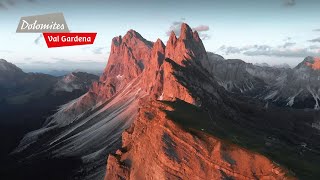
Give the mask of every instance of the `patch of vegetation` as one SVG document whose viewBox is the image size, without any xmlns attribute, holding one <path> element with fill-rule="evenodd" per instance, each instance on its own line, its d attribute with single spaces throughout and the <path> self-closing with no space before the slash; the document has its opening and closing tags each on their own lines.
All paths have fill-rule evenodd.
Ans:
<svg viewBox="0 0 320 180">
<path fill-rule="evenodd" d="M 295 123 L 294 119 L 288 119 L 292 121 L 286 121 L 281 119 L 284 113 L 278 115 L 276 111 L 274 116 L 264 117 L 264 114 L 260 114 L 255 112 L 251 115 L 252 119 L 248 119 L 240 118 L 237 120 L 228 119 L 218 115 L 213 116 L 211 112 L 214 110 L 210 109 L 203 109 L 180 100 L 174 101 L 176 102 L 165 101 L 161 101 L 174 109 L 173 111 L 169 111 L 165 110 L 168 118 L 172 120 L 192 134 L 197 136 L 197 131 L 201 131 L 223 140 L 227 144 L 233 143 L 250 150 L 256 152 L 265 156 L 289 170 L 288 176 L 295 176 L 301 179 L 316 180 L 320 179 L 320 156 L 319 152 L 313 149 L 309 149 L 298 144 L 293 140 L 296 138 L 298 129 L 295 130 L 290 124 L 283 125 L 280 123 L 289 122 Z M 279 125 L 277 126 L 273 124 L 272 119 L 275 121 L 279 121 Z M 253 119 L 259 117 L 270 122 L 261 121 L 261 119 Z M 299 115 L 295 115 L 294 117 L 299 117 Z M 242 116 L 240 112 L 238 116 Z M 301 116 L 302 120 L 305 116 Z M 242 108 L 246 108 L 243 105 Z"/>
</svg>

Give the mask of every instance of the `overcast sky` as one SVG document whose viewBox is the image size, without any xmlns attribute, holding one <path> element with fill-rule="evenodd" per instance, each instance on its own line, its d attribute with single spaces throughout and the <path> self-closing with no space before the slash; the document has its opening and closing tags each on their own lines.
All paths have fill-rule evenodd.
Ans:
<svg viewBox="0 0 320 180">
<path fill-rule="evenodd" d="M 227 58 L 237 58 L 254 63 L 260 63 L 279 64 L 286 63 L 294 67 L 308 55 L 315 56 L 320 56 L 320 21 L 319 0 L 209 0 L 205 1 L 185 0 L 104 0 L 90 0 L 85 1 L 57 0 L 53 1 L 45 0 L 0 0 L 0 20 L 1 24 L 0 33 L 0 57 L 14 63 L 23 68 L 32 66 L 40 68 L 48 66 L 61 70 L 77 62 L 77 69 L 83 65 L 84 69 L 92 64 L 92 68 L 103 68 L 108 58 L 111 41 L 113 37 L 125 34 L 127 30 L 132 29 L 137 31 L 148 40 L 154 41 L 158 38 L 162 39 L 165 44 L 168 39 L 167 32 L 171 30 L 177 31 L 181 22 L 186 22 L 193 28 L 199 31 L 207 50 L 221 55 Z M 94 45 L 57 48 L 48 49 L 43 38 L 36 34 L 15 34 L 20 17 L 52 13 L 63 12 L 70 31 L 77 32 L 98 32 Z"/>
</svg>

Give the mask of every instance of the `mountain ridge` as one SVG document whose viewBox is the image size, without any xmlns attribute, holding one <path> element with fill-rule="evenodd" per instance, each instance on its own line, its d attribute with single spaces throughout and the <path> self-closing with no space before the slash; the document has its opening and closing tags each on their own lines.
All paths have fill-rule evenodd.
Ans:
<svg viewBox="0 0 320 180">
<path fill-rule="evenodd" d="M 14 151 L 13 155 L 19 155 L 32 162 L 42 158 L 49 159 L 65 157 L 72 157 L 78 159 L 81 163 L 68 178 L 94 179 L 131 177 L 140 179 L 156 177 L 152 175 L 154 166 L 146 167 L 148 171 L 144 171 L 134 168 L 147 165 L 147 161 L 153 159 L 159 155 L 163 161 L 163 166 L 158 169 L 159 177 L 167 177 L 186 178 L 192 168 L 198 171 L 205 163 L 218 165 L 213 174 L 210 169 L 204 167 L 201 176 L 208 174 L 213 177 L 234 178 L 242 178 L 238 174 L 254 178 L 260 171 L 259 178 L 270 175 L 270 169 L 241 166 L 241 156 L 236 156 L 245 152 L 240 149 L 245 148 L 251 149 L 243 157 L 253 156 L 252 151 L 260 152 L 258 157 L 247 164 L 263 164 L 267 167 L 275 167 L 271 177 L 280 178 L 287 178 L 287 173 L 292 170 L 296 173 L 292 177 L 296 176 L 310 177 L 310 174 L 318 176 L 314 170 L 304 168 L 316 166 L 310 159 L 320 159 L 315 154 L 319 148 L 314 142 L 318 141 L 317 129 L 310 127 L 320 115 L 310 109 L 311 114 L 304 111 L 281 108 L 270 105 L 266 108 L 264 102 L 248 96 L 238 96 L 226 90 L 213 72 L 217 71 L 216 65 L 208 57 L 213 57 L 221 60 L 220 56 L 208 55 L 197 33 L 192 31 L 188 24 L 182 24 L 180 37 L 178 38 L 172 32 L 166 46 L 160 39 L 152 44 L 142 38 L 135 31 L 131 30 L 124 36 L 115 37 L 112 41 L 110 56 L 104 72 L 98 82 L 94 83 L 88 92 L 82 96 L 62 106 L 54 115 L 50 117 L 42 128 L 27 134 Z M 201 151 L 212 143 L 205 143 L 215 141 L 211 136 L 227 140 L 237 145 L 233 146 L 234 153 L 226 153 L 228 149 L 217 146 Z M 200 155 L 207 159 L 188 167 L 188 159 L 194 159 Z M 191 140 L 199 151 L 190 151 L 188 144 Z M 301 151 L 301 143 L 307 143 L 310 150 Z M 297 161 L 303 161 L 307 167 L 301 167 Z M 280 167 L 266 157 L 280 162 Z M 284 153 L 290 155 L 289 160 L 282 157 Z M 210 157 L 218 157 L 218 164 Z M 153 134 L 152 126 L 159 130 Z M 148 140 L 148 142 L 140 141 L 137 137 Z M 249 77 L 250 73 L 245 69 L 244 73 Z M 107 166 L 104 160 L 109 156 Z M 177 138 L 171 138 L 178 134 L 182 134 Z M 189 140 L 183 143 L 179 140 L 184 139 Z M 181 153 L 185 148 L 189 153 Z M 299 152 L 305 155 L 302 160 Z M 198 137 L 206 137 L 199 141 Z M 142 152 L 146 152 L 148 156 L 144 156 Z M 134 157 L 135 151 L 139 156 Z M 259 76 L 266 75 L 259 72 Z M 253 78 L 252 84 L 257 80 Z M 245 85 L 250 89 L 250 84 Z"/>
</svg>

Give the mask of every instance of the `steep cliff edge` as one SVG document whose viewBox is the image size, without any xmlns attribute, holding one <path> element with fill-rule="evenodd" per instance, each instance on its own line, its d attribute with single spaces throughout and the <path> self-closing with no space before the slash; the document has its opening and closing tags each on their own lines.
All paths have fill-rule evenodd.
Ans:
<svg viewBox="0 0 320 180">
<path fill-rule="evenodd" d="M 122 179 L 199 179 L 295 179 L 287 176 L 285 171 L 278 165 L 261 155 L 244 149 L 230 143 L 196 130 L 188 131 L 175 123 L 167 117 L 166 111 L 172 111 L 172 108 L 160 102 L 153 101 L 139 103 L 141 107 L 137 116 L 130 128 L 125 131 L 122 135 L 122 148 L 118 150 L 115 154 L 109 155 L 107 165 L 107 172 L 105 180 Z"/>
</svg>

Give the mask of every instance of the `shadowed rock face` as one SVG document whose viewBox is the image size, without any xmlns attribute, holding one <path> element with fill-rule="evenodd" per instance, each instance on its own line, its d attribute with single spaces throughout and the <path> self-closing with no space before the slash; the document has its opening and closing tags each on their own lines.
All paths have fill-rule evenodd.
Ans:
<svg viewBox="0 0 320 180">
<path fill-rule="evenodd" d="M 298 109 L 303 109 L 307 108 L 312 109 L 319 109 L 320 101 L 320 70 L 317 69 L 319 58 L 313 57 L 307 57 L 298 65 L 294 68 L 281 68 L 255 65 L 236 59 L 221 60 L 221 57 L 211 55 L 209 60 L 202 66 L 207 69 L 209 73 L 215 77 L 220 85 L 224 87 L 227 91 L 235 93 L 248 95 L 256 98 L 257 96 L 260 100 L 276 104 L 282 107 L 292 107 Z"/>
<path fill-rule="evenodd" d="M 91 86 L 93 81 L 98 80 L 98 76 L 82 72 L 73 72 L 63 77 L 57 77 L 40 73 L 25 73 L 19 68 L 5 60 L 0 59 L 0 112 L 1 116 L 0 127 L 1 131 L 0 136 L 2 140 L 2 147 L 0 150 L 0 179 L 32 179 L 32 173 L 36 177 L 43 177 L 43 174 L 36 168 L 45 167 L 42 165 L 52 163 L 52 164 L 41 170 L 44 172 L 54 167 L 56 163 L 60 163 L 64 164 L 64 160 L 41 161 L 43 164 L 38 166 L 38 162 L 32 161 L 34 169 L 28 165 L 24 166 L 16 165 L 21 162 L 15 160 L 15 156 L 9 156 L 10 152 L 18 146 L 19 142 L 28 131 L 40 128 L 46 120 L 46 118 L 54 113 L 58 107 L 86 93 Z"/>
</svg>

